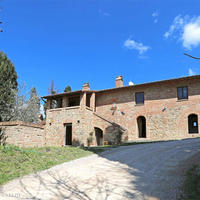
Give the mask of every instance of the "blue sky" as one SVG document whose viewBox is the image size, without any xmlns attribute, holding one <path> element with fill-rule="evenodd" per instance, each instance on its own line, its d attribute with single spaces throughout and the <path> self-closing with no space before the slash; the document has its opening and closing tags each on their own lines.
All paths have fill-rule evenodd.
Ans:
<svg viewBox="0 0 200 200">
<path fill-rule="evenodd" d="M 192 59 L 183 55 L 184 52 L 200 57 L 200 0 L 170 0 L 166 1 L 160 0 L 41 0 L 1 0 L 0 5 L 1 9 L 0 14 L 0 18 L 4 23 L 0 26 L 4 31 L 0 35 L 0 50 L 6 53 L 15 65 L 19 80 L 25 82 L 30 87 L 35 86 L 41 96 L 46 95 L 52 79 L 57 89 L 62 92 L 66 85 L 71 85 L 73 91 L 81 89 L 83 82 L 89 82 L 91 89 L 102 89 L 115 87 L 115 77 L 123 74 L 125 86 L 130 80 L 136 84 L 146 82 L 167 79 L 195 74 L 199 74 L 200 62 Z"/>
</svg>

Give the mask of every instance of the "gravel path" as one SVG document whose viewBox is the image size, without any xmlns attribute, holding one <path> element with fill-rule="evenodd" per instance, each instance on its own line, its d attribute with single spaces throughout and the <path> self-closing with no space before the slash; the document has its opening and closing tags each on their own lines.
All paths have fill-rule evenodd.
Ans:
<svg viewBox="0 0 200 200">
<path fill-rule="evenodd" d="M 117 148 L 99 155 L 94 155 L 76 160 L 56 166 L 50 169 L 18 179 L 12 181 L 0 188 L 0 200 L 26 199 L 39 200 L 62 200 L 66 199 L 75 200 L 124 200 L 128 199 L 141 200 L 175 200 L 179 192 L 183 173 L 192 163 L 191 159 L 200 151 L 200 139 L 187 139 L 189 140 L 143 144 L 132 146 L 125 146 Z"/>
</svg>

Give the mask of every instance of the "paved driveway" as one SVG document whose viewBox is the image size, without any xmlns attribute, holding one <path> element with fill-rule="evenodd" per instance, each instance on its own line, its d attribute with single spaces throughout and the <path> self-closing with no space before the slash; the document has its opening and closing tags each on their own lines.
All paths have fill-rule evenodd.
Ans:
<svg viewBox="0 0 200 200">
<path fill-rule="evenodd" d="M 185 169 L 192 163 L 191 159 L 195 157 L 200 150 L 200 139 L 189 139 L 187 140 L 136 145 L 134 146 L 126 146 L 111 150 L 110 152 L 105 152 L 100 155 L 94 155 L 59 165 L 47 170 L 12 181 L 0 188 L 0 199 L 4 200 L 23 199 L 46 200 L 61 200 L 65 199 L 80 200 L 122 200 L 131 199 L 140 200 L 147 199 L 152 200 L 156 199 L 169 200 L 174 200 L 179 190 L 182 175 Z"/>
</svg>

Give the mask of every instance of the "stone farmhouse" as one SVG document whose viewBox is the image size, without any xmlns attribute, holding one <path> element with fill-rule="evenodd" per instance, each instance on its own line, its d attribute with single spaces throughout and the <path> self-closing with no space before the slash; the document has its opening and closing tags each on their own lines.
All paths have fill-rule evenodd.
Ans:
<svg viewBox="0 0 200 200">
<path fill-rule="evenodd" d="M 199 125 L 198 116 L 200 116 L 200 75 L 192 76 L 173 79 L 153 82 L 135 85 L 123 86 L 123 77 L 119 75 L 116 79 L 116 88 L 107 89 L 95 91 L 91 90 L 88 82 L 83 85 L 82 90 L 41 97 L 46 100 L 48 105 L 46 123 L 44 130 L 45 134 L 45 145 L 51 146 L 76 145 L 101 145 L 109 143 L 117 143 L 121 141 L 141 141 L 164 140 L 181 139 L 195 137 L 199 137 Z"/>
</svg>

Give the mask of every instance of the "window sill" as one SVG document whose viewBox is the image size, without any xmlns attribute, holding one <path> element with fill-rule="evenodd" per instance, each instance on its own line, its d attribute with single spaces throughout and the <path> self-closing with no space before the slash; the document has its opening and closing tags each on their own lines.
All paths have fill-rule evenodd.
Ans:
<svg viewBox="0 0 200 200">
<path fill-rule="evenodd" d="M 188 101 L 188 99 L 180 99 L 178 100 L 177 101 L 177 102 Z"/>
</svg>

